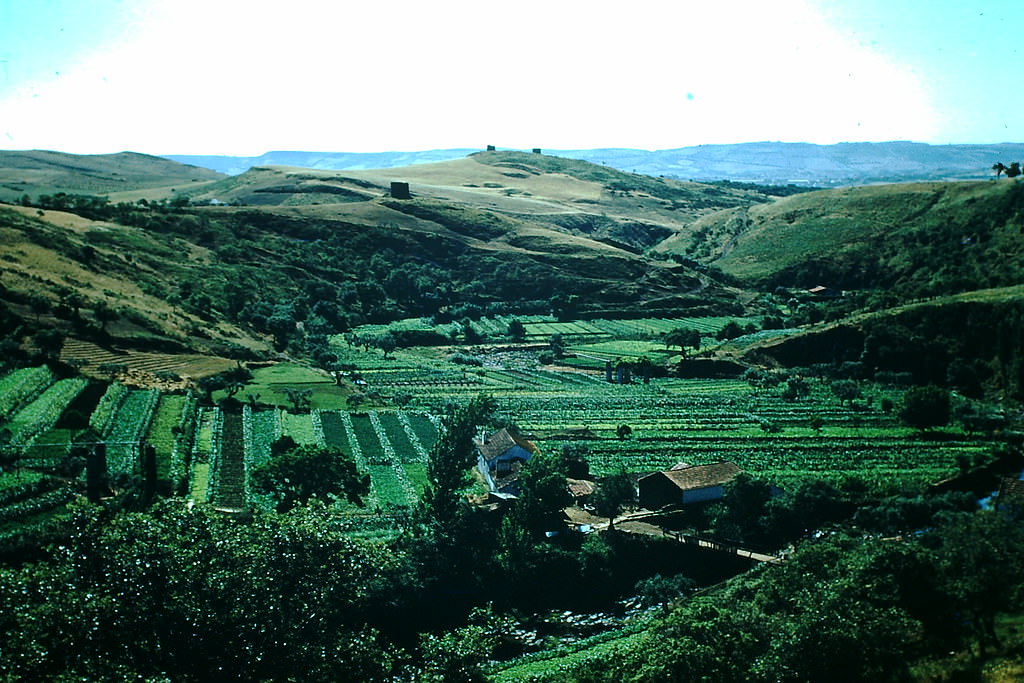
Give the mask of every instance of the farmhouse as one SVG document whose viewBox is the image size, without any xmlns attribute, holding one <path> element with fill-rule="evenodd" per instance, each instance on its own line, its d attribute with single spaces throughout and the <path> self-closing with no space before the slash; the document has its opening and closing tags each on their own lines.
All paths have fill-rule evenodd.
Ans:
<svg viewBox="0 0 1024 683">
<path fill-rule="evenodd" d="M 486 464 L 488 470 L 496 475 L 500 476 L 509 473 L 513 469 L 516 463 L 520 465 L 529 461 L 536 449 L 534 445 L 524 439 L 514 437 L 508 429 L 502 429 L 480 439 L 473 439 L 480 457 Z"/>
<path fill-rule="evenodd" d="M 683 505 L 720 499 L 724 494 L 724 485 L 733 479 L 742 471 L 734 462 L 723 461 L 705 465 L 693 466 L 682 463 L 669 470 L 655 473 L 640 478 L 638 482 L 640 506 L 649 509 L 657 509 L 667 505 Z"/>
</svg>

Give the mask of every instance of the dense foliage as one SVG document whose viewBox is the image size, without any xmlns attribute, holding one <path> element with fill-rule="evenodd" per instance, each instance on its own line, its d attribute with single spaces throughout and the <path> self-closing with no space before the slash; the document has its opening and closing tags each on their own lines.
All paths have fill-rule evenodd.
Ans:
<svg viewBox="0 0 1024 683">
<path fill-rule="evenodd" d="M 538 681 L 614 681 L 647 682 L 699 680 L 796 681 L 909 681 L 913 662 L 968 644 L 984 649 L 997 643 L 994 618 L 998 613 L 1019 607 L 1024 576 L 1024 535 L 1018 522 L 993 512 L 950 516 L 934 530 L 910 542 L 837 533 L 805 545 L 784 564 L 744 574 L 718 589 L 680 602 L 658 625 L 619 647 L 546 663 L 545 673 L 531 678 Z"/>
<path fill-rule="evenodd" d="M 78 509 L 71 521 L 73 531 L 46 562 L 0 571 L 0 650 L 4 680 L 39 680 L 70 676 L 94 680 L 124 679 L 138 676 L 207 681 L 211 675 L 236 680 L 303 678 L 309 680 L 387 680 L 392 664 L 391 647 L 379 637 L 379 626 L 388 622 L 400 597 L 413 587 L 403 556 L 378 545 L 353 540 L 324 513 L 306 508 L 288 516 L 260 516 L 235 522 L 202 507 L 188 508 L 179 501 L 170 501 L 146 512 L 111 516 L 94 507 Z"/>
<path fill-rule="evenodd" d="M 326 502 L 335 497 L 343 497 L 356 504 L 361 504 L 361 498 L 369 491 L 370 481 L 368 474 L 358 472 L 354 461 L 350 456 L 333 449 L 321 449 L 311 446 L 296 446 L 284 452 L 277 454 L 251 474 L 254 487 L 260 492 L 269 494 L 277 500 L 277 510 L 282 513 L 307 503 L 314 497 Z"/>
</svg>

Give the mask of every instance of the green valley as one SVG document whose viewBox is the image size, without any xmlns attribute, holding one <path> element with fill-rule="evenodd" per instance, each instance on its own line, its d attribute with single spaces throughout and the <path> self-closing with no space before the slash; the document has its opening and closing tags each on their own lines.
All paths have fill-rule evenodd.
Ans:
<svg viewBox="0 0 1024 683">
<path fill-rule="evenodd" d="M 0 204 L 0 623 L 0 680 L 81 679 L 205 680 L 215 671 L 227 678 L 391 681 L 944 680 L 1022 670 L 1019 593 L 1024 577 L 1020 472 L 1024 469 L 1024 300 L 1021 289 L 1024 193 L 1018 180 L 880 185 L 800 192 L 745 184 L 680 182 L 542 154 L 486 151 L 453 161 L 379 170 L 333 171 L 267 166 L 229 177 L 140 155 L 85 160 L 54 153 L 0 157 L 8 204 Z M 727 462 L 729 477 L 708 478 Z"/>
</svg>

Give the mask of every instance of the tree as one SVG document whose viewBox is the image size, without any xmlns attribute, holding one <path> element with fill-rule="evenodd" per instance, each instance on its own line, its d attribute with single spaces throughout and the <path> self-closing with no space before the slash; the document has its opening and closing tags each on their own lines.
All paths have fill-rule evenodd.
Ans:
<svg viewBox="0 0 1024 683">
<path fill-rule="evenodd" d="M 294 413 L 299 413 L 309 409 L 311 405 L 311 400 L 313 391 L 309 388 L 304 389 L 289 387 L 284 387 L 283 390 L 288 398 L 292 403 Z"/>
<path fill-rule="evenodd" d="M 561 333 L 555 333 L 550 336 L 549 341 L 549 348 L 551 353 L 555 359 L 559 359 L 565 356 L 565 349 L 563 337 Z"/>
<path fill-rule="evenodd" d="M 801 377 L 792 377 L 787 380 L 787 385 L 782 394 L 782 398 L 786 400 L 797 400 L 805 397 L 810 394 L 810 387 L 805 379 Z"/>
<path fill-rule="evenodd" d="M 296 327 L 296 322 L 294 306 L 291 304 L 278 304 L 273 307 L 271 314 L 266 318 L 266 328 L 274 336 L 274 344 L 277 349 L 284 349 L 287 345 Z"/>
<path fill-rule="evenodd" d="M 50 301 L 45 296 L 34 294 L 29 296 L 29 306 L 35 316 L 35 321 L 38 326 L 40 314 L 48 313 L 51 309 Z"/>
<path fill-rule="evenodd" d="M 517 319 L 512 319 L 508 325 L 508 333 L 511 338 L 516 341 L 521 341 L 525 338 L 526 330 L 524 324 Z"/>
<path fill-rule="evenodd" d="M 680 353 L 685 359 L 686 355 L 686 348 L 689 347 L 699 351 L 701 340 L 701 336 L 699 331 L 695 329 L 683 327 L 677 327 L 665 334 L 664 339 L 666 347 L 677 346 L 680 348 Z"/>
<path fill-rule="evenodd" d="M 357 540 L 322 511 L 300 509 L 286 515 L 257 515 L 242 524 L 202 505 L 191 509 L 169 500 L 144 513 L 117 514 L 98 506 L 73 506 L 68 535 L 45 561 L 0 569 L 0 620 L 4 628 L 4 668 L 21 680 L 138 680 L 152 678 L 189 681 L 209 679 L 211 670 L 228 680 L 290 680 L 381 681 L 395 678 L 393 652 L 379 636 L 416 585 L 407 556 L 394 547 Z"/>
<path fill-rule="evenodd" d="M 1021 171 L 1020 162 L 1012 162 L 1004 171 L 1008 178 L 1014 178 L 1021 175 Z"/>
<path fill-rule="evenodd" d="M 624 506 L 634 501 L 637 495 L 636 486 L 633 476 L 621 468 L 619 472 L 604 479 L 597 488 L 592 497 L 592 501 L 596 508 L 598 515 L 609 518 L 609 530 L 614 530 L 614 518 L 618 516 Z"/>
<path fill-rule="evenodd" d="M 746 334 L 746 329 L 734 320 L 731 320 L 717 332 L 715 336 L 716 340 L 721 341 L 729 340 Z"/>
<path fill-rule="evenodd" d="M 482 337 L 470 319 L 466 318 L 460 324 L 464 342 L 469 345 L 478 344 L 482 341 Z"/>
<path fill-rule="evenodd" d="M 932 559 L 938 569 L 940 589 L 949 596 L 961 616 L 957 621 L 976 641 L 980 655 L 988 645 L 998 646 L 999 641 L 995 628 L 995 618 L 998 613 L 1012 611 L 1020 605 L 1022 594 L 1019 588 L 1024 580 L 1024 534 L 1020 524 L 998 512 L 978 512 L 954 517 L 933 532 L 939 543 L 933 544 Z"/>
<path fill-rule="evenodd" d="M 861 397 L 862 393 L 859 384 L 854 380 L 845 379 L 832 382 L 830 387 L 834 395 L 843 403 L 852 404 L 853 400 Z"/>
<path fill-rule="evenodd" d="M 466 626 L 439 635 L 425 634 L 421 636 L 420 648 L 424 656 L 424 669 L 417 677 L 418 683 L 481 683 L 488 680 L 482 666 L 500 643 L 503 636 L 514 628 L 515 622 L 509 617 L 497 617 L 488 605 L 486 609 L 476 608 L 471 613 Z"/>
<path fill-rule="evenodd" d="M 950 418 L 950 396 L 948 390 L 936 386 L 931 385 L 911 388 L 904 395 L 899 417 L 906 424 L 923 431 L 935 427 L 947 425 Z"/>
<path fill-rule="evenodd" d="M 312 446 L 298 446 L 273 457 L 267 462 L 253 470 L 252 479 L 255 488 L 276 498 L 278 512 L 285 512 L 308 502 L 314 497 L 326 502 L 333 497 L 344 497 L 354 504 L 362 505 L 362 497 L 369 491 L 370 479 L 368 474 L 358 472 L 353 457 L 334 449 L 322 449 Z"/>
<path fill-rule="evenodd" d="M 33 341 L 35 345 L 44 356 L 48 358 L 57 358 L 63 346 L 65 340 L 64 336 L 59 330 L 53 329 L 47 329 L 37 332 L 33 337 Z"/>
<path fill-rule="evenodd" d="M 678 598 L 694 591 L 698 585 L 696 581 L 682 574 L 663 578 L 660 573 L 636 583 L 635 589 L 641 600 L 641 605 L 650 606 L 660 605 L 666 614 L 668 611 L 669 603 Z"/>
<path fill-rule="evenodd" d="M 576 315 L 579 304 L 579 297 L 574 294 L 568 295 L 562 294 L 558 294 L 551 298 L 551 310 L 553 315 L 560 321 L 570 320 Z"/>
<path fill-rule="evenodd" d="M 552 516 L 572 504 L 572 497 L 568 491 L 566 480 L 566 472 L 562 469 L 563 461 L 555 456 L 538 454 L 525 464 L 520 475 L 520 492 L 514 508 L 514 516 L 517 523 L 526 529 L 532 531 L 546 530 L 549 526 Z"/>
<path fill-rule="evenodd" d="M 441 434 L 428 454 L 427 465 L 427 475 L 428 483 L 424 491 L 421 506 L 421 516 L 443 530 L 449 529 L 457 523 L 462 505 L 461 493 L 468 481 L 468 471 L 474 463 L 475 447 L 473 441 L 477 428 L 492 419 L 496 405 L 490 396 L 479 395 L 468 403 L 457 407 L 441 418 Z"/>
<path fill-rule="evenodd" d="M 397 340 L 394 335 L 388 332 L 374 339 L 374 345 L 383 352 L 384 358 L 386 361 L 390 353 L 392 353 L 397 347 Z"/>
<path fill-rule="evenodd" d="M 632 435 L 633 431 L 631 427 L 627 424 L 620 424 L 616 429 L 616 434 L 619 440 L 624 440 L 628 438 Z"/>
<path fill-rule="evenodd" d="M 771 485 L 766 481 L 744 472 L 740 472 L 732 481 L 725 485 L 725 492 L 721 503 L 716 505 L 717 509 L 712 525 L 716 533 L 727 538 L 742 540 L 760 539 L 766 506 L 772 497 Z"/>
<path fill-rule="evenodd" d="M 1007 168 L 1002 162 L 998 162 L 992 165 L 992 170 L 996 172 L 997 180 L 1002 173 L 1006 172 Z"/>
</svg>

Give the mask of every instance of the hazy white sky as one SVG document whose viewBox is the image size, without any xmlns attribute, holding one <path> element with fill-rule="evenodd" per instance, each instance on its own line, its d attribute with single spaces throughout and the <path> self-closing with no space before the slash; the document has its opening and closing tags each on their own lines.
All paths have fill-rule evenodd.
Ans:
<svg viewBox="0 0 1024 683">
<path fill-rule="evenodd" d="M 701 144 L 770 140 L 816 142 L 907 140 L 936 143 L 1024 142 L 1024 4 L 1018 0 L 628 0 L 519 0 L 501 3 L 484 0 L 235 1 L 207 0 L 0 0 L 0 148 L 95 153 L 129 150 L 150 153 L 256 155 L 269 150 L 374 151 L 474 147 L 576 149 L 611 147 L 662 149 Z"/>
</svg>

